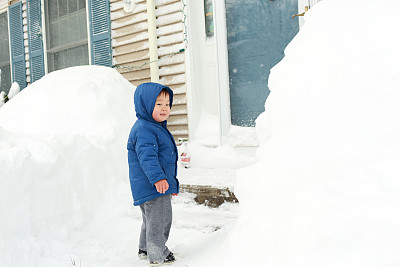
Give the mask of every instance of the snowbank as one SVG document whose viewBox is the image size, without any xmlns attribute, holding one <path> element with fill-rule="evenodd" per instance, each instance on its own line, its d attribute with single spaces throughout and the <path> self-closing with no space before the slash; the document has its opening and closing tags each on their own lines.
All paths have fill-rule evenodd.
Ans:
<svg viewBox="0 0 400 267">
<path fill-rule="evenodd" d="M 224 248 L 217 251 L 221 256 L 218 262 L 221 266 L 326 266 L 372 266 L 400 266 L 400 124 L 400 42 L 398 12 L 400 4 L 397 0 L 375 1 L 356 0 L 346 1 L 324 0 L 307 12 L 305 26 L 285 50 L 285 57 L 272 71 L 269 81 L 271 93 L 266 102 L 266 110 L 257 120 L 257 131 L 261 145 L 258 151 L 258 163 L 241 171 L 235 191 L 241 206 L 241 215 L 224 241 Z"/>
<path fill-rule="evenodd" d="M 221 228 L 206 244 L 202 236 L 189 231 L 182 223 L 185 218 L 197 228 L 207 227 L 197 222 L 202 216 L 190 205 L 190 213 L 182 213 L 175 229 L 172 249 L 193 246 L 175 266 L 268 266 L 275 267 L 398 266 L 400 262 L 400 164 L 400 90 L 400 49 L 399 23 L 397 16 L 400 5 L 397 0 L 357 0 L 347 1 L 323 0 L 306 14 L 306 24 L 285 51 L 286 57 L 272 71 L 269 82 L 271 93 L 266 103 L 266 111 L 258 118 L 256 130 L 259 138 L 258 163 L 241 171 L 235 191 L 240 201 L 240 215 L 231 229 Z M 148 266 L 146 262 L 136 260 L 134 243 L 140 224 L 140 213 L 132 216 L 130 189 L 128 182 L 125 145 L 127 133 L 134 120 L 133 107 L 133 86 L 114 70 L 102 67 L 88 66 L 67 69 L 49 74 L 22 91 L 0 109 L 0 266 L 70 266 L 77 256 L 85 260 L 83 265 L 77 260 L 75 266 Z M 238 160 L 229 149 L 217 149 L 218 153 L 206 158 L 211 152 L 207 149 L 195 148 L 193 153 L 199 153 L 198 162 L 208 162 L 213 168 L 224 153 L 231 162 Z"/>
<path fill-rule="evenodd" d="M 126 147 L 127 135 L 134 120 L 133 93 L 135 88 L 116 71 L 112 69 L 98 66 L 83 66 L 65 69 L 48 74 L 22 91 L 0 109 L 0 211 L 2 218 L 0 222 L 0 266 L 59 266 L 60 262 L 65 262 L 71 250 L 73 233 L 88 231 L 87 227 L 97 227 L 115 218 L 115 210 L 121 209 L 119 203 L 126 203 L 129 210 L 131 200 L 127 178 Z M 114 212 L 106 210 L 109 203 Z M 122 202 L 120 192 L 126 193 Z"/>
</svg>

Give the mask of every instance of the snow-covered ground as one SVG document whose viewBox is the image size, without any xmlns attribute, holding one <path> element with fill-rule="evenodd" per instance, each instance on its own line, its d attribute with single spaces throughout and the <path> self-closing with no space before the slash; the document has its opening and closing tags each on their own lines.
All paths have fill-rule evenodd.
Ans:
<svg viewBox="0 0 400 267">
<path fill-rule="evenodd" d="M 181 194 L 174 199 L 174 216 L 173 227 L 168 245 L 180 258 L 173 266 L 269 266 L 273 267 L 368 266 L 400 266 L 400 80 L 400 42 L 398 12 L 400 5 L 398 0 L 357 0 L 347 1 L 323 0 L 306 13 L 304 26 L 285 51 L 285 57 L 272 71 L 269 82 L 271 93 L 266 102 L 266 110 L 257 120 L 256 128 L 258 137 L 257 162 L 253 164 L 255 157 L 231 147 L 207 148 L 191 142 L 192 168 L 178 170 L 183 182 L 206 181 L 216 186 L 233 186 L 238 171 L 235 192 L 241 204 L 225 204 L 217 210 L 195 204 L 190 194 Z M 104 267 L 147 266 L 146 261 L 139 261 L 136 256 L 140 222 L 140 211 L 132 206 L 127 170 L 125 143 L 130 127 L 135 120 L 133 112 L 133 86 L 114 70 L 102 67 L 84 66 L 50 73 L 21 92 L 0 109 L 0 266 L 26 267 L 32 266 L 47 267 L 61 266 Z"/>
<path fill-rule="evenodd" d="M 126 141 L 132 124 L 135 120 L 133 102 L 134 87 L 115 70 L 96 66 L 81 66 L 50 73 L 24 90 L 0 109 L 0 215 L 0 266 L 111 266 L 147 266 L 146 261 L 137 260 L 137 245 L 141 220 L 140 209 L 133 207 L 128 175 Z M 219 230 L 236 218 L 238 205 L 226 203 L 217 210 L 196 204 L 191 194 L 183 193 L 174 198 L 174 220 L 169 245 L 172 250 L 180 255 L 180 263 L 189 262 Z M 209 181 L 211 185 L 233 186 L 236 170 L 253 162 L 255 157 L 242 155 L 231 148 L 210 149 L 197 145 L 191 145 L 192 157 L 192 169 L 179 168 L 179 175 L 182 183 L 192 183 L 198 178 L 200 184 Z M 218 168 L 218 174 L 210 174 Z M 201 179 L 201 175 L 206 175 L 208 179 Z"/>
</svg>

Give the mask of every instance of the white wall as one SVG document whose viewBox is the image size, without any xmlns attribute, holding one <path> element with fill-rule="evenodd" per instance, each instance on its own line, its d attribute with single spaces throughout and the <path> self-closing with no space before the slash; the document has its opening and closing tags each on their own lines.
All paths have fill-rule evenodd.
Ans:
<svg viewBox="0 0 400 267">
<path fill-rule="evenodd" d="M 0 13 L 4 12 L 4 10 L 5 12 L 8 5 L 8 0 L 0 0 Z"/>
<path fill-rule="evenodd" d="M 192 140 L 194 139 L 206 145 L 214 146 L 219 144 L 220 133 L 219 132 L 220 125 L 219 120 L 219 95 L 217 73 L 217 67 L 216 44 L 215 37 L 207 38 L 205 31 L 205 22 L 203 1 L 187 1 L 189 43 L 188 44 L 188 60 L 189 64 L 188 75 L 191 77 L 188 85 L 189 106 L 190 122 L 189 135 Z"/>
</svg>

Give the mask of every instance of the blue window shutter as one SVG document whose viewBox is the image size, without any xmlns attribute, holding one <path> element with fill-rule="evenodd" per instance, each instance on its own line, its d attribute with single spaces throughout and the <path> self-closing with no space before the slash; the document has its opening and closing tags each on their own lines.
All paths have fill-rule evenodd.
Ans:
<svg viewBox="0 0 400 267">
<path fill-rule="evenodd" d="M 26 85 L 26 76 L 25 55 L 24 38 L 23 27 L 22 8 L 22 4 L 23 3 L 19 2 L 9 6 L 9 26 L 10 34 L 11 52 L 11 56 L 12 72 L 13 82 L 17 82 L 22 90 Z"/>
<path fill-rule="evenodd" d="M 90 41 L 91 49 L 91 54 L 92 64 L 105 66 L 112 67 L 111 42 L 110 10 L 110 0 L 88 0 L 89 8 Z"/>
<path fill-rule="evenodd" d="M 29 51 L 29 58 L 30 70 L 31 82 L 34 82 L 44 76 L 44 57 L 42 36 L 41 28 L 42 30 L 41 19 L 41 0 L 27 0 L 28 20 L 28 29 Z"/>
</svg>

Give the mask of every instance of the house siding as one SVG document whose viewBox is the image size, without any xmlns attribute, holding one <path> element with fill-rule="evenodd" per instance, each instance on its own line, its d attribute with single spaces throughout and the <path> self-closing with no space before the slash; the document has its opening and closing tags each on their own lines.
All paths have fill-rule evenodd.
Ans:
<svg viewBox="0 0 400 267">
<path fill-rule="evenodd" d="M 147 26 L 147 12 L 146 1 L 137 2 L 134 12 L 130 13 L 126 13 L 123 8 L 123 2 L 119 0 L 111 0 L 111 28 L 113 64 L 122 75 L 135 86 L 137 86 L 142 83 L 150 81 L 150 70 L 149 65 L 142 65 L 149 61 L 149 48 Z M 136 66 L 142 66 L 141 68 Z"/>
<path fill-rule="evenodd" d="M 188 123 L 186 87 L 186 78 L 185 53 L 177 53 L 180 49 L 184 48 L 184 25 L 182 22 L 184 19 L 182 11 L 182 1 L 178 0 L 156 0 L 156 17 L 158 48 L 159 58 L 165 57 L 159 64 L 160 83 L 169 86 L 174 92 L 174 100 L 173 107 L 170 118 L 168 121 L 168 126 L 175 138 L 184 137 L 188 137 Z M 171 56 L 166 55 L 176 54 Z"/>
<path fill-rule="evenodd" d="M 6 0 L 0 0 L 0 13 L 2 13 L 6 11 L 8 6 L 8 1 Z"/>
<path fill-rule="evenodd" d="M 182 137 L 188 137 L 188 126 L 187 107 L 185 53 L 176 53 L 184 47 L 184 27 L 183 22 L 182 4 L 181 0 L 155 0 L 157 35 L 159 77 L 160 83 L 170 87 L 174 92 L 174 97 L 173 108 L 168 123 L 168 128 L 176 139 Z M 147 17 L 147 6 L 146 1 L 136 1 L 136 6 L 132 13 L 125 12 L 123 2 L 119 0 L 111 0 L 111 18 L 113 58 L 113 64 L 122 75 L 134 85 L 137 86 L 142 83 L 151 81 L 151 76 L 149 63 L 150 59 L 148 26 Z"/>
</svg>

